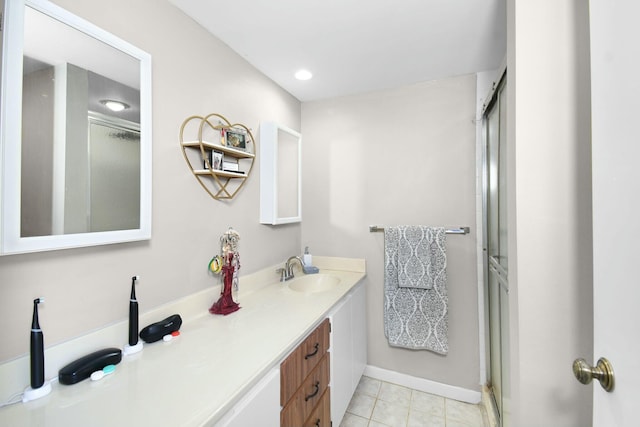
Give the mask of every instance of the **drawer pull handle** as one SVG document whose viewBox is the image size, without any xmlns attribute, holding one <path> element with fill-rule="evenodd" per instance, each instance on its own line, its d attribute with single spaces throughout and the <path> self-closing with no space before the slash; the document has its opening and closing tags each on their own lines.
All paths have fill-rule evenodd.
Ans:
<svg viewBox="0 0 640 427">
<path fill-rule="evenodd" d="M 317 381 L 316 382 L 314 385 L 315 389 L 313 393 L 305 397 L 305 402 L 314 397 L 319 393 L 320 388 L 319 387 L 320 383 L 321 382 Z"/>
<path fill-rule="evenodd" d="M 309 359 L 311 357 L 315 356 L 319 351 L 319 343 L 316 343 L 314 347 L 315 349 L 312 353 L 305 355 L 305 360 Z"/>
<path fill-rule="evenodd" d="M 316 427 L 320 427 L 320 422 L 322 421 L 318 418 L 315 423 L 315 425 Z"/>
</svg>

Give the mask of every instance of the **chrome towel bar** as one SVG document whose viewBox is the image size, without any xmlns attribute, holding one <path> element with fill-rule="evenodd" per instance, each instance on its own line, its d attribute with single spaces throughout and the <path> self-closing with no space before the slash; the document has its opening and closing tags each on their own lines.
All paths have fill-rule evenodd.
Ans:
<svg viewBox="0 0 640 427">
<path fill-rule="evenodd" d="M 469 234 L 470 232 L 470 227 L 465 227 L 467 226 L 461 227 L 446 227 L 445 232 L 447 234 Z M 385 229 L 384 226 L 372 225 L 369 226 L 369 231 L 372 232 L 384 232 Z"/>
</svg>

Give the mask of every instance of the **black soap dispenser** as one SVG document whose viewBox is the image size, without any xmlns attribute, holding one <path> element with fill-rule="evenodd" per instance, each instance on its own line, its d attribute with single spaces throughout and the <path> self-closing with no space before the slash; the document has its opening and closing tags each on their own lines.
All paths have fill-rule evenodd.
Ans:
<svg viewBox="0 0 640 427">
<path fill-rule="evenodd" d="M 26 402 L 43 397 L 51 392 L 51 383 L 45 380 L 44 355 L 44 342 L 42 329 L 40 328 L 38 314 L 38 305 L 44 301 L 44 298 L 36 298 L 33 302 L 33 310 L 32 323 L 30 337 L 30 386 L 24 391 L 22 401 Z"/>
</svg>

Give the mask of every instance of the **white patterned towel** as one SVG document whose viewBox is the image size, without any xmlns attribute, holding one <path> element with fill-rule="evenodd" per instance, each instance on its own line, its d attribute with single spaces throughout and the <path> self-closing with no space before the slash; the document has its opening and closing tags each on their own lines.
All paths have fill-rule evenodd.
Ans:
<svg viewBox="0 0 640 427">
<path fill-rule="evenodd" d="M 398 270 L 399 287 L 406 288 L 432 289 L 435 282 L 444 282 L 446 272 L 446 235 L 444 227 L 406 226 L 399 227 L 397 264 Z"/>
<path fill-rule="evenodd" d="M 433 281 L 431 289 L 413 288 L 404 288 L 399 286 L 398 262 L 399 246 L 402 230 L 406 227 L 385 227 L 385 269 L 384 292 L 384 325 L 385 335 L 392 346 L 414 349 L 425 349 L 441 354 L 448 354 L 448 300 L 446 284 L 446 272 L 443 268 L 442 274 L 438 275 L 439 279 Z M 441 229 L 444 235 L 444 228 L 434 227 L 435 231 Z M 446 256 L 443 263 L 446 268 Z"/>
</svg>

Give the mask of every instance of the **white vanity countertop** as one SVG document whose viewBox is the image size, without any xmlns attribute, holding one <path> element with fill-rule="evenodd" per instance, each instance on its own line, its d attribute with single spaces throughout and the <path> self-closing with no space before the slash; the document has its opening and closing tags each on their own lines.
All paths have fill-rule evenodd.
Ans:
<svg viewBox="0 0 640 427">
<path fill-rule="evenodd" d="M 38 400 L 13 405 L 0 409 L 0 425 L 16 427 L 23 426 L 195 426 L 209 425 L 218 420 L 264 375 L 287 355 L 365 275 L 365 260 L 320 257 L 313 260 L 321 272 L 338 276 L 341 280 L 337 288 L 317 293 L 296 292 L 279 282 L 271 267 L 240 279 L 239 311 L 225 316 L 209 314 L 208 309 L 217 298 L 218 286 L 142 315 L 140 321 L 141 327 L 178 312 L 183 319 L 180 336 L 168 342 L 161 341 L 144 345 L 142 352 L 129 356 L 123 356 L 114 373 L 98 381 L 85 380 L 75 385 L 67 386 L 54 382 L 52 393 Z M 109 347 L 121 347 L 126 338 L 127 323 L 123 322 L 91 335 L 45 350 L 46 376 L 50 379 L 61 366 L 91 351 Z M 25 360 L 10 362 L 0 367 L 0 377 L 6 389 L 6 381 L 16 382 L 13 372 L 28 370 L 28 355 Z M 22 382 L 13 386 L 13 393 L 23 390 L 29 382 L 28 373 Z M 69 357 L 70 350 L 76 353 Z M 47 361 L 50 355 L 54 362 Z"/>
</svg>

